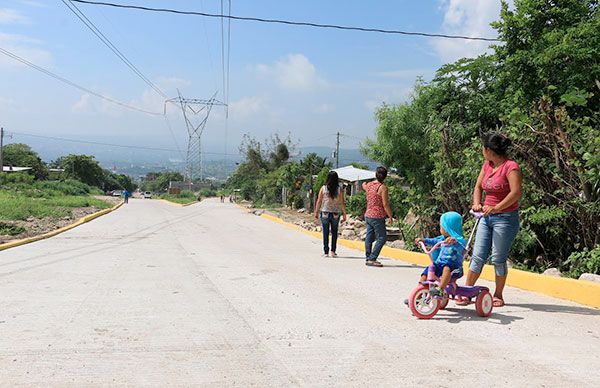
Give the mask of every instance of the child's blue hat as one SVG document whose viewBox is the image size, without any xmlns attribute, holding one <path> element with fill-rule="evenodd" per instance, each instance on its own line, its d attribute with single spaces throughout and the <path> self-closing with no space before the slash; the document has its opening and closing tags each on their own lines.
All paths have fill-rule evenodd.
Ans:
<svg viewBox="0 0 600 388">
<path fill-rule="evenodd" d="M 453 211 L 442 214 L 440 219 L 440 223 L 443 229 L 460 244 L 464 247 L 466 246 L 466 242 L 463 235 L 462 219 L 461 215 L 456 212 Z"/>
</svg>

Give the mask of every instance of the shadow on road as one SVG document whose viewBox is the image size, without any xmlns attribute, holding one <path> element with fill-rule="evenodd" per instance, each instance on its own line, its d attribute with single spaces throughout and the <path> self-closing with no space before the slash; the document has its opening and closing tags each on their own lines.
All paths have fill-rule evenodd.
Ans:
<svg viewBox="0 0 600 388">
<path fill-rule="evenodd" d="M 531 311 L 536 311 L 554 313 L 562 313 L 582 315 L 593 315 L 597 316 L 600 315 L 600 310 L 592 308 L 581 307 L 577 306 L 562 305 L 544 304 L 539 304 L 531 303 L 519 304 L 511 303 L 506 305 L 507 308 L 514 307 L 518 307 L 533 310 Z"/>
<path fill-rule="evenodd" d="M 393 260 L 383 259 L 384 261 L 380 260 L 383 264 L 382 268 L 423 268 L 425 267 L 415 264 L 387 264 L 388 261 L 393 263 L 397 262 Z M 336 258 L 339 259 L 361 260 L 366 260 L 365 257 L 361 256 L 341 256 L 341 255 Z"/>
<path fill-rule="evenodd" d="M 466 321 L 479 321 L 486 322 L 491 324 L 508 325 L 516 321 L 525 319 L 522 317 L 504 314 L 494 311 L 490 317 L 482 317 L 478 315 L 473 306 L 470 308 L 447 308 L 442 311 L 456 313 L 456 315 L 448 316 L 441 315 L 438 313 L 433 319 L 446 321 L 449 323 L 457 324 Z"/>
</svg>

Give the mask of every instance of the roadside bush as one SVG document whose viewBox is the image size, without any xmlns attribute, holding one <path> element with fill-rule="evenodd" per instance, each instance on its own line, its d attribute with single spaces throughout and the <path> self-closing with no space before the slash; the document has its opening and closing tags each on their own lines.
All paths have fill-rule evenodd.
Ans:
<svg viewBox="0 0 600 388">
<path fill-rule="evenodd" d="M 37 182 L 35 186 L 36 188 L 44 190 L 51 190 L 59 193 L 65 195 L 87 195 L 92 192 L 92 188 L 88 185 L 77 180 L 72 179 L 68 179 L 63 181 L 45 181 Z"/>
<path fill-rule="evenodd" d="M 26 229 L 20 226 L 16 225 L 10 223 L 0 222 L 0 235 L 4 235 L 13 236 L 23 233 L 27 230 Z"/>
<path fill-rule="evenodd" d="M 195 198 L 196 196 L 192 191 L 188 190 L 182 190 L 178 196 L 180 198 Z"/>
<path fill-rule="evenodd" d="M 216 190 L 215 190 L 211 188 L 208 188 L 200 190 L 199 195 L 202 197 L 215 197 L 217 194 Z"/>
<path fill-rule="evenodd" d="M 577 278 L 583 273 L 589 273 L 600 274 L 600 245 L 595 246 L 591 251 L 586 248 L 580 252 L 575 252 L 571 253 L 565 263 L 569 267 L 568 276 Z"/>
<path fill-rule="evenodd" d="M 347 196 L 345 199 L 347 213 L 354 217 L 362 217 L 366 210 L 366 195 L 365 191 L 360 193 L 353 196 Z"/>
<path fill-rule="evenodd" d="M 4 173 L 0 174 L 0 184 L 4 189 L 4 186 L 17 183 L 33 184 L 35 177 L 29 174 L 25 173 L 18 172 L 20 173 Z"/>
</svg>

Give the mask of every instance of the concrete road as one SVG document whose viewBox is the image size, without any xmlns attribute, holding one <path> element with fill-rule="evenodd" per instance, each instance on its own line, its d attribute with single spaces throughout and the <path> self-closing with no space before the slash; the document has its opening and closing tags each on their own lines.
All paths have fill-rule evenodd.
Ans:
<svg viewBox="0 0 600 388">
<path fill-rule="evenodd" d="M 477 316 L 473 307 L 451 307 L 427 322 L 415 319 L 402 303 L 416 283 L 420 269 L 398 261 L 384 260 L 385 268 L 365 267 L 360 252 L 341 248 L 337 259 L 320 258 L 320 240 L 248 213 L 233 205 L 210 201 L 184 208 L 153 200 L 132 199 L 129 204 L 110 214 L 54 238 L 0 252 L 0 386 L 24 386 L 352 386 L 598 386 L 600 379 L 600 311 L 510 288 L 506 292 L 507 305 L 485 320 Z"/>
</svg>

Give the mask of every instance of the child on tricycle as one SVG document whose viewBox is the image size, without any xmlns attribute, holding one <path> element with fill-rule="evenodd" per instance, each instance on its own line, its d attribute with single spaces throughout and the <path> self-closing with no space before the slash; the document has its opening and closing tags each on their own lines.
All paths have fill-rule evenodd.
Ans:
<svg viewBox="0 0 600 388">
<path fill-rule="evenodd" d="M 422 243 L 428 246 L 432 247 L 439 243 L 441 248 L 432 252 L 431 256 L 436 277 L 439 278 L 439 286 L 430 287 L 430 295 L 435 296 L 444 297 L 446 286 L 450 283 L 451 279 L 455 280 L 463 276 L 463 259 L 466 246 L 466 241 L 463 236 L 462 217 L 457 212 L 445 212 L 440 219 L 440 231 L 441 235 L 433 238 L 417 238 L 414 242 L 418 245 Z M 426 282 L 431 266 L 425 268 L 421 276 L 421 282 Z"/>
<path fill-rule="evenodd" d="M 482 213 L 470 212 L 477 220 L 468 241 L 465 241 L 463 234 L 462 217 L 457 212 L 448 212 L 443 214 L 440 219 L 440 236 L 433 238 L 419 238 L 414 240 L 430 258 L 431 263 L 422 273 L 419 284 L 412 292 L 408 300 L 408 304 L 413 314 L 419 318 L 424 319 L 432 318 L 439 310 L 444 308 L 450 299 L 457 299 L 465 304 L 473 303 L 475 297 L 476 312 L 481 316 L 486 317 L 492 314 L 493 299 L 487 287 L 479 286 L 458 286 L 455 280 L 463 276 L 462 262 L 469 249 L 470 243 Z M 431 246 L 429 250 L 426 245 Z"/>
</svg>

